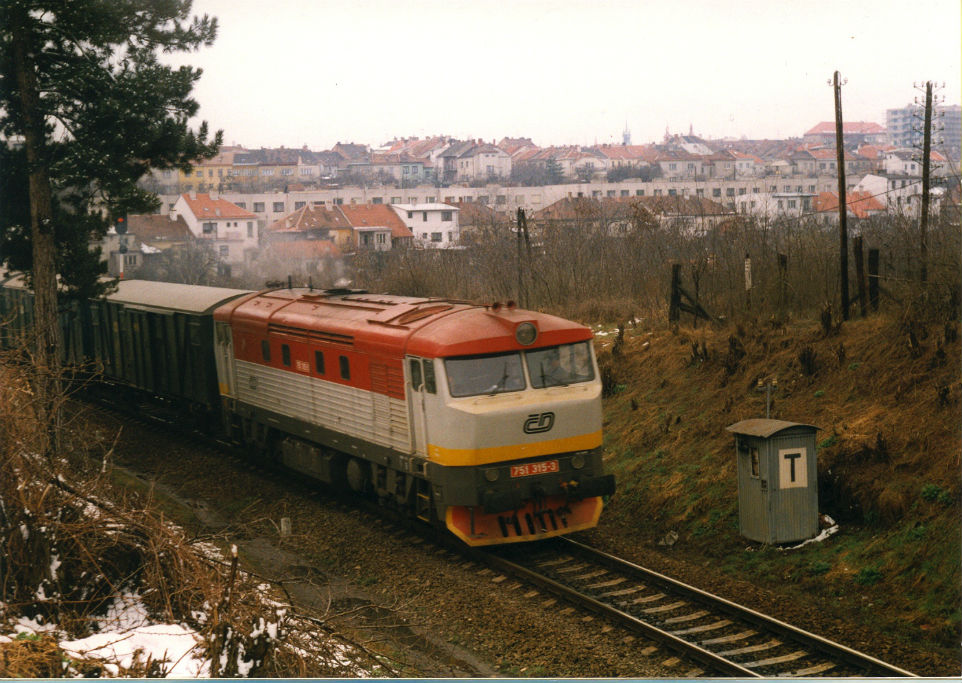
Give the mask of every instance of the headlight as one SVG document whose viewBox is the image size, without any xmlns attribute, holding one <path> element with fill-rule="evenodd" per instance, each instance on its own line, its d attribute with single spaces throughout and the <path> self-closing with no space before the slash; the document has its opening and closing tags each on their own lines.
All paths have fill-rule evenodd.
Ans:
<svg viewBox="0 0 962 683">
<path fill-rule="evenodd" d="M 484 473 L 485 479 L 490 482 L 495 482 L 499 477 L 499 470 L 491 468 L 493 469 L 486 469 Z"/>
<path fill-rule="evenodd" d="M 523 322 L 516 327 L 515 337 L 519 344 L 526 346 L 532 344 L 536 339 L 538 334 L 537 329 L 533 323 L 529 322 Z"/>
<path fill-rule="evenodd" d="M 582 469 L 585 465 L 585 455 L 581 453 L 577 453 L 572 456 L 571 460 L 571 464 L 574 469 Z"/>
</svg>

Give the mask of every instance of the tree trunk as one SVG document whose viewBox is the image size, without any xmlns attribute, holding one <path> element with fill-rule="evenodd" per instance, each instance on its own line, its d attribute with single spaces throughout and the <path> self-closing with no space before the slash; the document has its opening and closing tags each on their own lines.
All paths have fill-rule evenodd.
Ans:
<svg viewBox="0 0 962 683">
<path fill-rule="evenodd" d="M 52 191 L 47 165 L 45 123 L 41 105 L 33 58 L 27 40 L 27 30 L 13 30 L 13 57 L 24 127 L 24 143 L 28 167 L 32 253 L 32 281 L 34 293 L 34 320 L 35 346 L 33 350 L 36 370 L 35 407 L 42 432 L 48 440 L 39 447 L 48 457 L 56 450 L 60 411 L 60 367 L 56 269 L 56 249 L 53 220 Z"/>
</svg>

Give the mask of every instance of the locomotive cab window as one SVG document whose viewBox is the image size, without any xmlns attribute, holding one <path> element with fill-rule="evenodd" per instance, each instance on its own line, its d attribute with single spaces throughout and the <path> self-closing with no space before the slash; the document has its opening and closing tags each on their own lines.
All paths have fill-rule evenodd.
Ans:
<svg viewBox="0 0 962 683">
<path fill-rule="evenodd" d="M 447 373 L 450 392 L 452 397 L 462 397 L 487 394 L 487 395 L 524 390 L 525 384 L 520 353 L 515 352 L 444 359 L 445 369 Z"/>
<path fill-rule="evenodd" d="M 526 351 L 525 356 L 532 387 L 543 388 L 554 386 L 566 386 L 570 384 L 594 380 L 594 371 L 589 343 L 585 341 L 576 343 Z"/>
<path fill-rule="evenodd" d="M 409 362 L 409 366 L 412 389 L 416 391 L 420 390 L 422 386 L 422 380 L 421 361 L 418 359 L 411 359 Z"/>
<path fill-rule="evenodd" d="M 270 345 L 268 340 L 262 340 L 261 343 L 262 359 L 266 362 L 270 362 L 271 358 L 270 349 Z"/>
<path fill-rule="evenodd" d="M 325 374 L 325 369 L 324 356 L 322 351 L 315 351 L 315 370 L 317 374 Z"/>
<path fill-rule="evenodd" d="M 342 379 L 349 380 L 350 378 L 350 370 L 349 359 L 345 356 L 341 355 L 339 358 L 339 363 L 340 375 Z"/>
<path fill-rule="evenodd" d="M 283 365 L 289 367 L 291 364 L 291 358 L 290 347 L 286 344 L 282 344 L 281 348 L 282 352 L 282 361 Z"/>
<path fill-rule="evenodd" d="M 423 359 L 424 387 L 425 391 L 432 394 L 436 394 L 436 381 L 434 367 L 432 359 Z"/>
</svg>

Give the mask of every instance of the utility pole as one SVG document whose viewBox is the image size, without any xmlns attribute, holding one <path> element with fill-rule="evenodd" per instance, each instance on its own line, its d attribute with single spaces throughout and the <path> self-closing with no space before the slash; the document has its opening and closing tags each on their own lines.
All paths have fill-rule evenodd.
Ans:
<svg viewBox="0 0 962 683">
<path fill-rule="evenodd" d="M 835 71 L 833 80 L 835 111 L 837 159 L 838 193 L 840 244 L 841 310 L 843 320 L 849 320 L 848 256 L 846 184 L 845 177 L 843 125 L 841 98 L 841 87 L 844 83 L 840 78 L 839 71 Z"/>
<path fill-rule="evenodd" d="M 926 238 L 929 208 L 930 166 L 931 143 L 932 103 L 932 81 L 927 81 L 926 86 L 923 141 L 922 176 L 922 190 L 920 224 L 920 283 L 924 286 L 927 280 L 927 251 Z"/>
</svg>

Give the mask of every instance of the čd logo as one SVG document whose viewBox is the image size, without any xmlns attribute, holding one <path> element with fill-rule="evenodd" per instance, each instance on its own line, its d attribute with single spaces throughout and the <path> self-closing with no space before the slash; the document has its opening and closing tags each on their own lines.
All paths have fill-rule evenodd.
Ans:
<svg viewBox="0 0 962 683">
<path fill-rule="evenodd" d="M 552 429 L 555 417 L 554 412 L 547 412 L 539 414 L 533 414 L 529 415 L 523 426 L 524 433 L 533 434 L 546 432 Z"/>
</svg>

